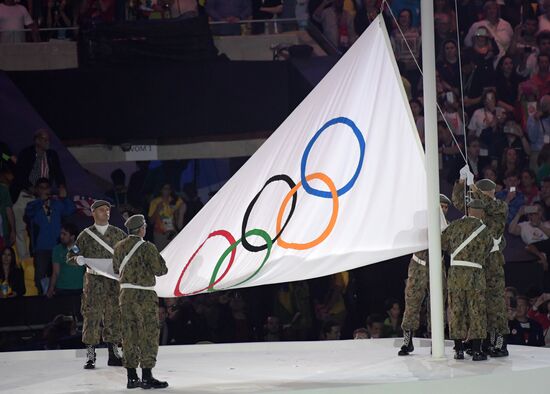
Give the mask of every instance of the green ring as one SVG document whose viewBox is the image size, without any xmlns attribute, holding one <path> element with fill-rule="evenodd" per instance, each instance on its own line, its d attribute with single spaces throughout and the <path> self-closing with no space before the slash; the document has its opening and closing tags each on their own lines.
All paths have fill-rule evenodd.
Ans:
<svg viewBox="0 0 550 394">
<path fill-rule="evenodd" d="M 260 236 L 266 243 L 267 248 L 265 257 L 260 265 L 254 273 L 253 273 L 247 278 L 240 282 L 236 284 L 223 289 L 215 289 L 213 285 L 216 280 L 217 275 L 225 258 L 242 242 L 242 238 L 231 244 L 221 256 L 218 261 L 213 272 L 211 277 L 209 286 L 210 286 L 209 292 L 224 290 L 241 285 L 256 276 L 263 267 L 269 258 L 273 242 L 270 236 L 266 231 L 259 229 L 252 229 L 245 233 L 245 237 L 247 238 L 252 235 Z"/>
</svg>

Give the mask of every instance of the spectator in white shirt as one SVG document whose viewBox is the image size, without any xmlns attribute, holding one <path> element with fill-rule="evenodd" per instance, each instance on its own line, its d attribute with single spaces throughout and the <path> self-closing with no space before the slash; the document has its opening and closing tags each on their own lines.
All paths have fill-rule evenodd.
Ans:
<svg viewBox="0 0 550 394">
<path fill-rule="evenodd" d="M 539 21 L 538 32 L 546 31 L 550 31 L 550 0 L 544 0 L 543 4 L 543 8 L 545 11 L 545 13 L 539 16 L 538 19 Z"/>
<path fill-rule="evenodd" d="M 25 33 L 23 29 L 28 28 L 32 29 L 32 35 L 35 42 L 39 41 L 38 27 L 37 26 L 32 19 L 26 8 L 22 5 L 16 4 L 15 0 L 4 0 L 4 3 L 0 3 L 0 43 L 14 43 L 25 42 Z"/>
<path fill-rule="evenodd" d="M 495 115 L 496 107 L 496 93 L 494 89 L 486 89 L 483 93 L 482 100 L 484 107 L 478 109 L 473 113 L 468 126 L 469 134 L 478 137 L 481 135 L 482 131 L 488 128 L 496 126 L 496 119 Z"/>
<path fill-rule="evenodd" d="M 486 27 L 491 35 L 494 39 L 499 49 L 499 53 L 495 60 L 495 65 L 497 64 L 499 59 L 507 52 L 514 34 L 511 24 L 499 17 L 499 11 L 497 3 L 494 1 L 487 1 L 484 6 L 485 19 L 472 24 L 465 38 L 465 44 L 471 47 L 473 44 L 472 39 L 479 27 Z"/>
</svg>

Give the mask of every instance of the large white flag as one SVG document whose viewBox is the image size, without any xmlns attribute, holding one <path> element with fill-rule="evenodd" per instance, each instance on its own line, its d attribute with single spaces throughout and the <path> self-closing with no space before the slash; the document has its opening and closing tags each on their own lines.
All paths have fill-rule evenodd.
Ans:
<svg viewBox="0 0 550 394">
<path fill-rule="evenodd" d="M 378 262 L 427 248 L 427 213 L 426 176 L 423 153 L 383 22 L 378 18 L 330 72 L 260 148 L 162 252 L 169 269 L 168 275 L 157 278 L 156 292 L 162 297 L 182 296 L 217 290 L 299 280 L 326 275 Z"/>
</svg>

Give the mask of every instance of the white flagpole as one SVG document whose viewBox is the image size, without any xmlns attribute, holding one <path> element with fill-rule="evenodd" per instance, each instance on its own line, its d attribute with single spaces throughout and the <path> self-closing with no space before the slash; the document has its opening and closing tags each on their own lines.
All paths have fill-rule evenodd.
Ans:
<svg viewBox="0 0 550 394">
<path fill-rule="evenodd" d="M 435 62 L 434 26 L 433 5 L 433 0 L 421 0 L 422 54 L 424 109 L 425 135 L 428 200 L 428 222 L 429 256 L 430 300 L 431 314 L 432 350 L 432 358 L 444 358 L 444 351 L 443 293 L 442 280 L 441 247 L 440 226 L 438 142 L 437 127 Z"/>
</svg>

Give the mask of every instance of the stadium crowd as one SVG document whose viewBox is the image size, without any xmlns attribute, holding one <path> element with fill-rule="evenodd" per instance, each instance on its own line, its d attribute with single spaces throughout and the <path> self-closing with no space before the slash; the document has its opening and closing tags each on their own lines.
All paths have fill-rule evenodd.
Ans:
<svg viewBox="0 0 550 394">
<path fill-rule="evenodd" d="M 459 0 L 457 16 L 453 1 L 435 0 L 438 101 L 441 109 L 438 126 L 441 178 L 452 186 L 464 164 L 463 152 L 476 179 L 489 178 L 498 184 L 497 196 L 509 205 L 508 234 L 521 238 L 523 247 L 541 266 L 544 273 L 544 288 L 531 287 L 523 295 L 510 286 L 504 295 L 509 311 L 510 334 L 508 343 L 538 346 L 550 345 L 550 285 L 548 263 L 550 252 L 550 170 L 550 1 L 491 1 Z M 267 286 L 260 292 L 248 289 L 161 300 L 159 312 L 160 343 L 165 345 L 204 342 L 225 342 L 396 337 L 401 335 L 402 305 L 397 294 L 360 322 L 356 315 L 356 283 L 353 272 L 344 272 L 321 279 Z M 71 26 L 85 20 L 104 22 L 127 19 L 188 18 L 205 11 L 212 21 L 227 21 L 229 27 L 218 34 L 241 34 L 242 28 L 230 28 L 239 20 L 310 16 L 334 46 L 346 50 L 382 10 L 420 137 L 423 142 L 422 78 L 416 64 L 421 62 L 420 1 L 390 1 L 383 8 L 378 1 L 326 0 L 283 0 L 129 1 L 104 0 L 23 2 L 5 0 L 0 6 L 0 30 L 13 29 L 14 24 L 4 24 L 17 6 L 20 26 Z M 52 298 L 81 293 L 84 268 L 67 264 L 66 256 L 83 224 L 79 223 L 90 204 L 71 195 L 56 151 L 50 148 L 50 130 L 38 130 L 31 145 L 16 155 L 3 143 L 0 171 L 0 247 L 2 251 L 1 298 L 35 295 Z M 146 213 L 150 232 L 147 236 L 161 251 L 203 205 L 192 185 L 179 189 L 167 177 L 161 177 L 146 163 L 138 163 L 138 169 L 126 183 L 126 174 L 118 168 L 112 172 L 112 188 L 101 197 L 109 199 L 123 217 L 136 213 Z M 59 338 L 79 335 L 73 320 L 58 316 L 44 330 L 45 348 L 59 347 Z M 425 314 L 418 335 L 429 336 Z"/>
</svg>

